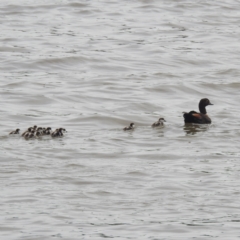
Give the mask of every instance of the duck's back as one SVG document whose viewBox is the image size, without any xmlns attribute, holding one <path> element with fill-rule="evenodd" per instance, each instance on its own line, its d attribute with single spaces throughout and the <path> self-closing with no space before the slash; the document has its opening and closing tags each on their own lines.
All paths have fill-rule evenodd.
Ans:
<svg viewBox="0 0 240 240">
<path fill-rule="evenodd" d="M 184 115 L 183 115 L 185 123 L 190 123 L 205 124 L 209 124 L 211 123 L 211 119 L 209 118 L 207 114 L 198 113 L 194 111 L 190 111 L 189 113 L 184 113 Z"/>
</svg>

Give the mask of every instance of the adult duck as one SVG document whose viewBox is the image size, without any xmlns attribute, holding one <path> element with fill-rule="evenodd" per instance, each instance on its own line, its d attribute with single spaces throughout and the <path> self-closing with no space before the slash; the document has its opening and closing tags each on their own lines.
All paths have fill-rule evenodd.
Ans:
<svg viewBox="0 0 240 240">
<path fill-rule="evenodd" d="M 209 116 L 207 115 L 206 106 L 210 105 L 214 105 L 206 98 L 204 98 L 200 100 L 199 105 L 199 109 L 200 113 L 194 111 L 190 111 L 189 113 L 184 112 L 183 116 L 184 118 L 185 123 L 189 123 L 206 124 L 210 124 L 211 122 L 211 120 Z"/>
</svg>

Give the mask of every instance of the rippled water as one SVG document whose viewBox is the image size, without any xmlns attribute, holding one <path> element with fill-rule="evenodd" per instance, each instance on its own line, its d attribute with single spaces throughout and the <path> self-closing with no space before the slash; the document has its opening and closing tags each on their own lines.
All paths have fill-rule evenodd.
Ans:
<svg viewBox="0 0 240 240">
<path fill-rule="evenodd" d="M 151 0 L 113 1 L 50 1 L 4 0 L 0 8 L 1 37 L 0 54 L 0 107 L 1 115 L 0 134 L 1 220 L 0 233 L 1 239 L 70 239 L 101 239 L 105 238 L 122 239 L 236 239 L 240 237 L 239 229 L 240 213 L 239 209 L 240 177 L 239 149 L 240 127 L 239 94 L 240 88 L 239 71 L 240 1 L 155 1 Z M 7 134 L 18 127 L 22 131 L 35 124 L 39 126 L 64 127 L 69 131 L 63 138 L 53 139 L 46 137 L 40 139 L 26 140 L 20 137 Z M 182 111 L 198 110 L 198 101 L 206 96 L 215 104 L 207 108 L 212 124 L 208 126 L 184 126 Z M 152 129 L 150 125 L 160 117 L 164 117 L 168 121 L 163 128 Z M 136 129 L 130 133 L 121 130 L 131 122 L 136 123 Z"/>
</svg>

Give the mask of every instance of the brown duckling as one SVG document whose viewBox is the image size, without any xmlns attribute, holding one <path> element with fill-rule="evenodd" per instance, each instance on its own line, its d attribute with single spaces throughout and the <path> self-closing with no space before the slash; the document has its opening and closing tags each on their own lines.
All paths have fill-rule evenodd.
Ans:
<svg viewBox="0 0 240 240">
<path fill-rule="evenodd" d="M 134 123 L 129 123 L 131 124 L 127 127 L 123 128 L 124 131 L 131 130 L 133 130 L 135 126 Z"/>
<path fill-rule="evenodd" d="M 35 132 L 32 128 L 31 132 L 28 132 L 23 136 L 27 139 L 35 137 Z"/>
<path fill-rule="evenodd" d="M 31 128 L 35 131 L 37 130 L 37 126 L 35 125 Z"/>
<path fill-rule="evenodd" d="M 42 131 L 37 131 L 35 132 L 34 133 L 34 137 L 40 137 L 44 134 L 43 133 Z"/>
<path fill-rule="evenodd" d="M 43 129 L 43 134 L 46 135 L 50 135 L 51 133 L 51 127 L 48 127 Z"/>
<path fill-rule="evenodd" d="M 63 135 L 60 134 L 62 134 L 60 129 L 57 129 L 51 133 L 52 138 L 53 137 L 58 137 Z"/>
<path fill-rule="evenodd" d="M 163 126 L 165 124 L 163 123 L 167 121 L 163 118 L 158 118 L 160 119 L 156 122 L 152 124 L 152 128 L 153 127 Z"/>
<path fill-rule="evenodd" d="M 63 136 L 63 133 L 67 132 L 65 128 L 59 128 L 59 135 L 62 136 Z"/>
<path fill-rule="evenodd" d="M 30 127 L 24 132 L 23 132 L 21 136 L 24 137 L 26 133 L 30 132 L 34 129 L 31 127 Z"/>
<path fill-rule="evenodd" d="M 211 122 L 211 120 L 209 116 L 207 115 L 206 106 L 210 105 L 214 105 L 206 98 L 204 98 L 200 100 L 199 105 L 199 109 L 200 113 L 194 111 L 190 111 L 189 113 L 184 112 L 183 116 L 184 118 L 185 123 L 189 123 L 206 124 L 210 124 Z"/>
<path fill-rule="evenodd" d="M 38 127 L 34 132 L 35 132 L 35 136 L 41 136 L 43 135 L 43 128 L 42 127 Z M 36 134 L 37 132 L 37 135 Z"/>
<path fill-rule="evenodd" d="M 52 137 L 58 137 L 63 136 L 63 133 L 67 132 L 65 128 L 61 128 L 57 129 L 53 132 L 51 134 Z"/>
<path fill-rule="evenodd" d="M 17 129 L 15 130 L 10 132 L 9 135 L 12 134 L 19 134 L 20 130 L 21 129 Z"/>
</svg>

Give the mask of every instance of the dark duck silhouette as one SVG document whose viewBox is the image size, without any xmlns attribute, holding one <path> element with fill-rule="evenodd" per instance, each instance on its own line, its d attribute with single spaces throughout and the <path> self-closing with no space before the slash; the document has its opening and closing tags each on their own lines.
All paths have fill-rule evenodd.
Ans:
<svg viewBox="0 0 240 240">
<path fill-rule="evenodd" d="M 65 128 L 60 128 L 58 129 L 57 129 L 53 132 L 51 134 L 52 137 L 59 137 L 64 136 L 63 133 L 66 132 L 67 132 Z"/>
<path fill-rule="evenodd" d="M 43 134 L 46 135 L 51 135 L 51 127 L 48 127 L 43 129 Z"/>
<path fill-rule="evenodd" d="M 20 130 L 21 129 L 17 129 L 9 133 L 9 135 L 12 134 L 19 134 Z"/>
<path fill-rule="evenodd" d="M 34 133 L 35 133 L 33 129 L 32 128 L 31 132 L 27 132 L 24 136 L 25 139 L 33 138 L 34 137 Z"/>
<path fill-rule="evenodd" d="M 127 127 L 123 128 L 124 131 L 131 130 L 133 130 L 135 126 L 134 127 L 134 123 L 129 123 L 131 124 Z"/>
<path fill-rule="evenodd" d="M 163 118 L 158 118 L 160 119 L 156 122 L 152 124 L 152 128 L 153 127 L 163 126 L 165 124 L 163 123 L 167 121 Z"/>
<path fill-rule="evenodd" d="M 206 106 L 210 105 L 214 105 L 206 98 L 204 98 L 200 100 L 199 105 L 199 109 L 200 113 L 194 111 L 190 111 L 189 113 L 184 112 L 183 116 L 184 118 L 185 123 L 189 123 L 206 124 L 210 124 L 211 122 L 211 120 L 207 114 L 206 107 Z"/>
</svg>

